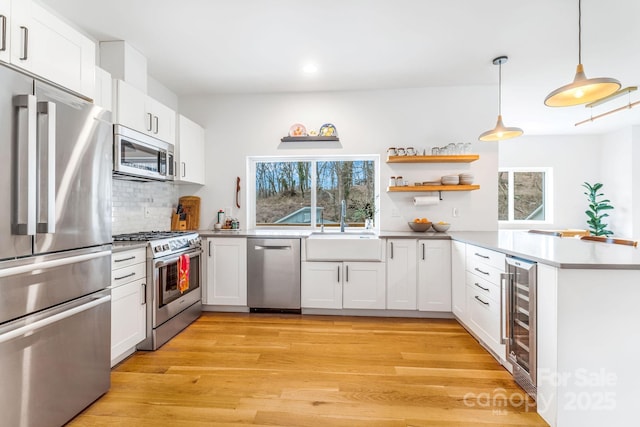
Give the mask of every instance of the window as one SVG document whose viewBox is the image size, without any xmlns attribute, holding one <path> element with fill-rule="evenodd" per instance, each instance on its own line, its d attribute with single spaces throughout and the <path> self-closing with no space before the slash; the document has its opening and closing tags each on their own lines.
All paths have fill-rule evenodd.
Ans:
<svg viewBox="0 0 640 427">
<path fill-rule="evenodd" d="M 552 173 L 551 168 L 500 168 L 498 176 L 498 220 L 507 223 L 552 223 L 552 200 L 551 193 Z"/>
<path fill-rule="evenodd" d="M 340 226 L 341 201 L 346 200 L 346 211 L 345 222 L 351 227 L 364 227 L 366 219 L 374 219 L 376 223 L 379 167 L 379 156 L 339 156 L 306 158 L 302 157 L 283 157 L 273 158 L 255 157 L 249 158 L 249 169 L 253 187 L 249 189 L 251 204 L 249 218 L 253 227 L 316 227 L 323 223 L 327 227 L 336 227 Z"/>
</svg>

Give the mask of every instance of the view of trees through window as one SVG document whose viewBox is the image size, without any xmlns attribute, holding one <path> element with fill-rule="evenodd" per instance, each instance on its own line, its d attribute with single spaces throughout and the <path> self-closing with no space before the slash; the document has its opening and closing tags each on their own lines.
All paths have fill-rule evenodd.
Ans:
<svg viewBox="0 0 640 427">
<path fill-rule="evenodd" d="M 498 177 L 498 198 L 499 204 L 498 219 L 504 221 L 520 221 L 524 220 L 539 221 L 543 221 L 546 219 L 545 204 L 545 172 L 541 171 L 518 171 L 500 170 Z"/>
<path fill-rule="evenodd" d="M 375 197 L 375 164 L 373 160 L 312 160 L 302 161 L 256 162 L 256 226 L 286 225 L 291 226 L 311 226 L 312 210 L 316 211 L 316 224 L 320 225 L 321 217 L 326 226 L 338 226 L 340 222 L 341 201 L 345 199 L 347 207 L 345 222 L 353 226 L 363 226 L 366 218 L 373 218 L 376 212 Z M 315 206 L 311 196 L 315 191 Z M 315 172 L 315 179 L 311 178 Z"/>
</svg>

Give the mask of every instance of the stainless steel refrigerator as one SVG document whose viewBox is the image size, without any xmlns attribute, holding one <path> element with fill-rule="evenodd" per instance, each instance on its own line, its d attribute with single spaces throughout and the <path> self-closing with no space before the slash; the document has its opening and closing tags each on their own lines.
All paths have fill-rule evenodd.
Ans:
<svg viewBox="0 0 640 427">
<path fill-rule="evenodd" d="M 0 423 L 9 426 L 61 426 L 107 391 L 110 385 L 110 319 L 111 213 L 112 130 L 110 113 L 78 97 L 0 64 L 0 198 L 4 204 L 0 217 Z"/>
</svg>

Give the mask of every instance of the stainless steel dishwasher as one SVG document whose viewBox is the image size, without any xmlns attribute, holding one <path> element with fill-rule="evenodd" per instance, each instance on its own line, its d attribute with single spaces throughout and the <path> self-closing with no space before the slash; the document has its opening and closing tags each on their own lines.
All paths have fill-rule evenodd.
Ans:
<svg viewBox="0 0 640 427">
<path fill-rule="evenodd" d="M 247 238 L 248 289 L 248 305 L 251 312 L 286 312 L 301 313 L 300 297 L 301 293 L 300 286 L 301 279 L 300 266 L 300 239 L 266 238 Z"/>
</svg>

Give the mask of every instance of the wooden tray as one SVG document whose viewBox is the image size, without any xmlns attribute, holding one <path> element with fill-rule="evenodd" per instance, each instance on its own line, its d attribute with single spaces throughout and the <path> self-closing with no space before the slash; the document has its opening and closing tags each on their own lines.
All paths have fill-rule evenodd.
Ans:
<svg viewBox="0 0 640 427">
<path fill-rule="evenodd" d="M 186 230 L 199 230 L 200 214 L 200 197 L 194 196 L 184 196 L 179 198 L 179 202 L 182 206 L 183 210 L 186 214 Z"/>
</svg>

